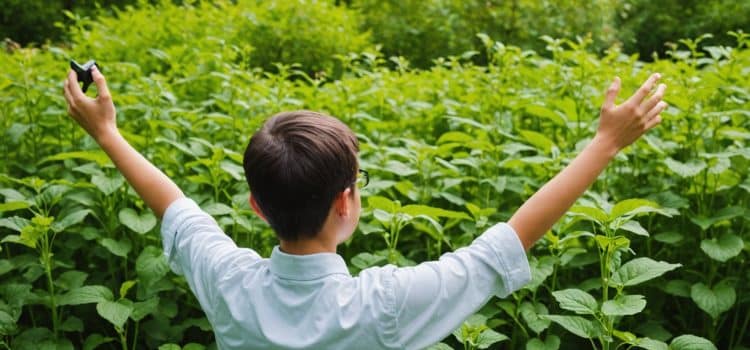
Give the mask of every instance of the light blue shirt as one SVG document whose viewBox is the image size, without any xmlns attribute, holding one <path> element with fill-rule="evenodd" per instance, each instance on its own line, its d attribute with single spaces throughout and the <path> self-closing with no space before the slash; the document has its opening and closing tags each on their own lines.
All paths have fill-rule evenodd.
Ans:
<svg viewBox="0 0 750 350">
<path fill-rule="evenodd" d="M 165 254 L 174 272 L 184 275 L 213 328 L 220 349 L 420 349 L 434 344 L 447 336 L 494 295 L 503 297 L 520 288 L 530 280 L 530 269 L 522 244 L 511 227 L 503 223 L 491 227 L 469 246 L 444 255 L 437 261 L 425 262 L 413 267 L 400 268 L 390 265 L 362 270 L 357 277 L 351 276 L 343 259 L 335 253 L 304 255 L 288 255 L 275 247 L 269 259 L 263 258 L 251 249 L 239 248 L 220 228 L 212 217 L 201 210 L 195 202 L 187 198 L 181 198 L 172 203 L 166 211 L 161 228 Z"/>
</svg>

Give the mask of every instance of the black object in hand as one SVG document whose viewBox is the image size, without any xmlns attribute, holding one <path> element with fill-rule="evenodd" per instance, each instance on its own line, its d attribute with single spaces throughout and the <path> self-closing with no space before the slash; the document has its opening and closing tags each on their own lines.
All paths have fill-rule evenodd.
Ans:
<svg viewBox="0 0 750 350">
<path fill-rule="evenodd" d="M 101 69 L 97 63 L 93 60 L 90 60 L 82 65 L 79 64 L 73 60 L 71 60 L 70 63 L 71 68 L 76 72 L 77 77 L 77 81 L 83 83 L 82 90 L 85 93 L 92 82 L 93 84 L 92 67 L 96 66 L 100 71 Z"/>
</svg>

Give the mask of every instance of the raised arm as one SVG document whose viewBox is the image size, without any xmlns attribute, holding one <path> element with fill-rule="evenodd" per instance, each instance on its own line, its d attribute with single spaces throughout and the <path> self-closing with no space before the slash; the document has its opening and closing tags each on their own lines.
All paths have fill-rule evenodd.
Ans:
<svg viewBox="0 0 750 350">
<path fill-rule="evenodd" d="M 104 77 L 94 66 L 92 75 L 99 95 L 94 99 L 87 97 L 78 85 L 75 72 L 70 71 L 64 85 L 64 93 L 68 106 L 68 112 L 95 140 L 106 153 L 126 179 L 148 206 L 161 218 L 169 205 L 175 200 L 183 196 L 182 192 L 173 181 L 136 151 L 120 134 L 116 124 L 116 111 Z"/>
<path fill-rule="evenodd" d="M 565 168 L 524 203 L 514 214 L 508 222 L 518 235 L 525 249 L 529 249 L 573 204 L 596 179 L 603 170 L 621 149 L 631 144 L 647 131 L 661 122 L 660 113 L 668 106 L 662 99 L 666 86 L 661 83 L 650 98 L 646 98 L 660 77 L 658 73 L 651 76 L 623 105 L 615 106 L 615 99 L 620 89 L 620 80 L 616 77 L 607 91 L 605 101 L 601 109 L 600 122 L 596 135 L 588 146 Z"/>
</svg>

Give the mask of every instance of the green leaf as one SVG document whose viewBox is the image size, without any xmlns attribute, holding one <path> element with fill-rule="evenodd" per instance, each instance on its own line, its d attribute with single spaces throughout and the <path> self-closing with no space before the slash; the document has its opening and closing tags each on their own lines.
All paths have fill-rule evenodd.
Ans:
<svg viewBox="0 0 750 350">
<path fill-rule="evenodd" d="M 102 193 L 106 195 L 110 195 L 119 189 L 123 186 L 125 181 L 123 177 L 118 175 L 112 178 L 102 175 L 92 175 L 91 181 Z"/>
<path fill-rule="evenodd" d="M 638 221 L 632 220 L 633 221 L 628 221 L 620 225 L 619 228 L 620 229 L 633 233 L 637 235 L 648 237 L 649 235 L 648 231 L 644 228 L 641 225 Z"/>
<path fill-rule="evenodd" d="M 555 264 L 558 260 L 553 256 L 544 256 L 540 258 L 533 258 L 529 261 L 531 272 L 531 281 L 523 288 L 534 291 L 553 273 Z"/>
<path fill-rule="evenodd" d="M 95 333 L 88 336 L 84 342 L 83 346 L 83 350 L 93 350 L 97 349 L 100 345 L 108 343 L 114 341 L 115 339 L 111 337 L 105 337 L 97 333 Z"/>
<path fill-rule="evenodd" d="M 612 220 L 622 217 L 635 215 L 645 213 L 658 213 L 664 215 L 671 216 L 666 211 L 662 210 L 659 204 L 655 202 L 643 199 L 626 199 L 615 204 L 612 209 L 609 219 Z"/>
<path fill-rule="evenodd" d="M 548 314 L 548 310 L 544 304 L 540 303 L 533 303 L 526 301 L 521 304 L 519 308 L 519 312 L 522 318 L 526 323 L 529 327 L 533 331 L 537 334 L 539 334 L 543 331 L 548 328 L 550 324 L 549 320 L 540 318 L 539 315 L 544 315 Z"/>
<path fill-rule="evenodd" d="M 688 334 L 679 336 L 673 339 L 669 346 L 669 350 L 717 350 L 716 346 L 708 340 L 704 338 Z"/>
<path fill-rule="evenodd" d="M 648 350 L 669 350 L 668 345 L 661 341 L 648 338 L 639 338 L 632 344 L 638 347 Z"/>
<path fill-rule="evenodd" d="M 588 293 L 579 289 L 566 289 L 564 290 L 556 291 L 552 293 L 554 297 L 560 305 L 560 307 L 566 310 L 572 311 L 578 314 L 595 314 L 598 309 L 598 304 L 595 298 Z"/>
<path fill-rule="evenodd" d="M 554 142 L 541 133 L 529 130 L 520 130 L 519 132 L 520 136 L 526 140 L 530 144 L 541 150 L 546 154 L 551 153 L 552 149 L 557 147 Z"/>
<path fill-rule="evenodd" d="M 559 126 L 563 126 L 566 124 L 566 120 L 559 114 L 552 110 L 546 107 L 539 105 L 529 105 L 525 107 L 525 111 L 530 114 L 535 116 L 549 120 L 555 124 Z"/>
<path fill-rule="evenodd" d="M 723 233 L 718 239 L 716 238 L 706 239 L 701 242 L 700 247 L 703 252 L 713 259 L 721 262 L 725 262 L 741 253 L 744 247 L 744 242 L 739 236 L 729 233 Z"/>
<path fill-rule="evenodd" d="M 639 284 L 660 276 L 683 265 L 679 264 L 671 264 L 666 262 L 653 260 L 649 258 L 642 257 L 631 260 L 620 267 L 613 275 L 611 281 L 613 286 L 631 286 Z"/>
<path fill-rule="evenodd" d="M 58 233 L 63 231 L 66 229 L 83 221 L 85 218 L 91 211 L 87 209 L 83 209 L 71 213 L 67 215 L 63 218 L 54 222 L 51 227 L 53 231 Z"/>
<path fill-rule="evenodd" d="M 614 299 L 603 302 L 601 310 L 604 314 L 610 316 L 620 316 L 633 315 L 641 312 L 646 307 L 646 301 L 642 295 L 618 295 Z"/>
<path fill-rule="evenodd" d="M 609 221 L 609 215 L 599 208 L 577 205 L 569 209 L 568 213 L 574 216 L 580 216 L 585 218 L 585 219 L 603 224 Z"/>
<path fill-rule="evenodd" d="M 116 329 L 121 330 L 132 312 L 132 306 L 125 303 L 122 300 L 117 302 L 105 300 L 98 303 L 96 309 L 99 315 L 114 325 Z"/>
<path fill-rule="evenodd" d="M 401 208 L 400 212 L 408 214 L 413 216 L 424 215 L 435 218 L 453 218 L 470 220 L 471 218 L 469 215 L 463 212 L 454 211 L 423 205 L 407 205 Z"/>
<path fill-rule="evenodd" d="M 580 316 L 547 315 L 540 315 L 540 317 L 548 319 L 563 327 L 568 331 L 582 338 L 594 338 L 601 334 L 601 329 L 592 321 Z"/>
<path fill-rule="evenodd" d="M 46 157 L 41 160 L 42 163 L 52 161 L 56 161 L 72 159 L 80 159 L 95 162 L 101 167 L 111 164 L 109 157 L 102 151 L 99 150 L 95 151 L 80 151 L 60 153 L 50 156 Z"/>
<path fill-rule="evenodd" d="M 213 216 L 217 216 L 228 215 L 234 212 L 233 208 L 221 203 L 212 202 L 201 208 L 208 214 Z"/>
<path fill-rule="evenodd" d="M 538 338 L 534 338 L 527 342 L 526 346 L 526 350 L 558 350 L 560 346 L 560 338 L 555 335 L 549 335 L 544 342 Z"/>
<path fill-rule="evenodd" d="M 155 313 L 158 308 L 160 299 L 157 297 L 153 297 L 145 301 L 139 302 L 135 302 L 133 305 L 133 311 L 130 317 L 136 322 L 141 320 L 150 314 Z"/>
<path fill-rule="evenodd" d="M 4 203 L 0 203 L 0 212 L 7 212 L 12 211 L 29 208 L 30 204 L 26 201 L 12 201 L 10 202 Z"/>
<path fill-rule="evenodd" d="M 137 281 L 133 280 L 129 280 L 122 283 L 119 292 L 120 298 L 124 298 L 126 297 L 129 290 L 135 285 Z"/>
<path fill-rule="evenodd" d="M 136 271 L 142 287 L 148 290 L 151 287 L 168 273 L 169 269 L 166 259 L 163 254 L 162 251 L 154 246 L 147 246 L 140 254 L 136 261 Z"/>
<path fill-rule="evenodd" d="M 476 346 L 480 349 L 485 349 L 489 347 L 493 344 L 510 339 L 505 335 L 497 332 L 491 329 L 487 329 L 482 331 L 477 338 L 476 342 Z"/>
<path fill-rule="evenodd" d="M 103 238 L 100 243 L 104 247 L 111 253 L 114 255 L 126 258 L 132 247 L 130 240 L 124 239 L 119 241 L 109 238 Z"/>
<path fill-rule="evenodd" d="M 70 290 L 69 292 L 58 297 L 57 302 L 58 305 L 78 305 L 92 303 L 97 303 L 103 301 L 108 301 L 113 300 L 113 295 L 110 289 L 104 286 L 98 285 L 89 285 Z"/>
<path fill-rule="evenodd" d="M 118 215 L 120 222 L 133 231 L 140 234 L 145 234 L 153 229 L 157 222 L 155 217 L 149 210 L 140 215 L 132 208 L 123 208 Z"/>
<path fill-rule="evenodd" d="M 400 206 L 396 203 L 387 198 L 380 196 L 372 196 L 368 198 L 368 205 L 371 210 L 379 209 L 384 211 L 388 213 L 393 213 L 397 211 Z"/>
<path fill-rule="evenodd" d="M 671 158 L 666 158 L 664 161 L 667 166 L 671 171 L 680 176 L 686 178 L 695 176 L 705 169 L 707 166 L 705 162 L 701 160 L 691 160 L 687 163 L 682 163 Z"/>
<path fill-rule="evenodd" d="M 0 219 L 0 227 L 4 227 L 15 231 L 20 233 L 24 227 L 30 224 L 30 220 L 16 216 L 12 216 L 14 217 L 4 218 Z"/>
<path fill-rule="evenodd" d="M 736 296 L 735 289 L 727 283 L 723 281 L 712 288 L 702 283 L 693 284 L 690 291 L 690 296 L 699 308 L 709 314 L 713 319 L 717 319 L 719 315 L 729 310 L 734 304 L 736 300 Z"/>
</svg>

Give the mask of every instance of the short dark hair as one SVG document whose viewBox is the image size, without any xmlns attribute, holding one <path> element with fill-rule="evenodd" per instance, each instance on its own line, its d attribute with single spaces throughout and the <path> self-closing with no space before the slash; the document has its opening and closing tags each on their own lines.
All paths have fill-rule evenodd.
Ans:
<svg viewBox="0 0 750 350">
<path fill-rule="evenodd" d="M 336 195 L 354 183 L 358 169 L 357 154 L 359 149 L 356 136 L 345 124 L 333 117 L 313 111 L 300 110 L 280 113 L 273 116 L 252 136 L 244 154 L 243 164 L 247 181 L 251 192 L 262 213 L 279 238 L 283 240 L 294 241 L 301 237 L 312 238 L 321 230 Z"/>
</svg>

